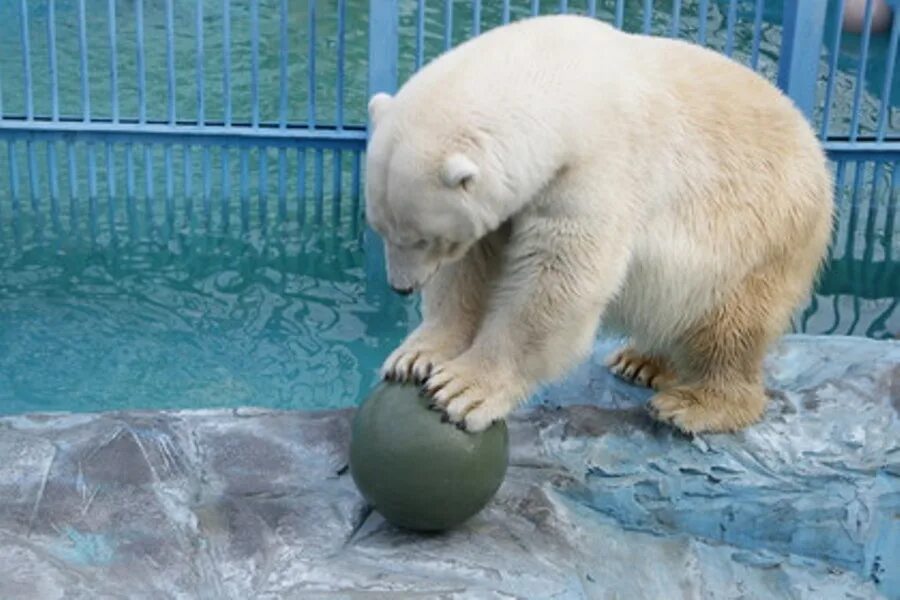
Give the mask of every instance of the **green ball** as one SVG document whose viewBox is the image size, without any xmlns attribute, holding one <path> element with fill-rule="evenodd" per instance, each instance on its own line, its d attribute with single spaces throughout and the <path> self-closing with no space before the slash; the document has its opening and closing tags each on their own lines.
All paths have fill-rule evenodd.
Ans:
<svg viewBox="0 0 900 600">
<path fill-rule="evenodd" d="M 361 494 L 388 522 L 406 529 L 431 532 L 449 529 L 460 524 L 484 508 L 499 488 L 504 478 L 508 462 L 508 434 L 505 422 L 499 421 L 483 432 L 469 433 L 441 420 L 441 413 L 428 409 L 428 401 L 420 396 L 418 388 L 414 385 L 385 382 L 378 386 L 360 406 L 353 421 L 350 448 L 350 472 Z"/>
</svg>

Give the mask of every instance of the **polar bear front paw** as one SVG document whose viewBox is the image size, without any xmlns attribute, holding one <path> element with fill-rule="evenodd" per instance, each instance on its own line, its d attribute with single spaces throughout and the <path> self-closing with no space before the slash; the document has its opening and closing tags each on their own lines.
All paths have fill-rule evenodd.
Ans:
<svg viewBox="0 0 900 600">
<path fill-rule="evenodd" d="M 522 383 L 522 379 L 510 371 L 496 368 L 485 362 L 461 358 L 443 364 L 435 369 L 424 385 L 425 391 L 430 397 L 435 408 L 444 411 L 446 420 L 455 424 L 460 428 L 473 433 L 483 431 L 496 421 L 503 419 L 525 398 L 527 392 Z"/>
<path fill-rule="evenodd" d="M 413 335 L 392 353 L 383 364 L 381 371 L 382 378 L 389 381 L 422 383 L 429 376 L 437 365 L 452 359 L 464 350 L 464 344 L 458 342 L 454 336 L 441 336 L 437 333 L 427 334 L 423 333 Z"/>
</svg>

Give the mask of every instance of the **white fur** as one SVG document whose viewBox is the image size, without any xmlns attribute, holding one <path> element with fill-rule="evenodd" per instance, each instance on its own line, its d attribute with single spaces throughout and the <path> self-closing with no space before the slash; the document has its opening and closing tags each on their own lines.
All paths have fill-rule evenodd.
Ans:
<svg viewBox="0 0 900 600">
<path fill-rule="evenodd" d="M 830 182 L 822 151 L 803 117 L 779 91 L 753 72 L 713 52 L 678 41 L 625 34 L 592 19 L 570 16 L 539 17 L 492 30 L 439 57 L 410 79 L 394 98 L 379 94 L 369 103 L 374 127 L 367 158 L 367 217 L 385 241 L 390 283 L 399 290 L 424 289 L 424 324 L 384 363 L 386 376 L 427 380 L 427 390 L 450 419 L 476 431 L 505 416 L 541 382 L 561 376 L 588 353 L 601 320 L 609 329 L 630 334 L 638 348 L 667 352 L 750 277 L 770 261 L 796 281 L 775 286 L 784 302 L 772 304 L 775 313 L 799 300 L 808 289 L 827 243 L 831 216 Z"/>
</svg>

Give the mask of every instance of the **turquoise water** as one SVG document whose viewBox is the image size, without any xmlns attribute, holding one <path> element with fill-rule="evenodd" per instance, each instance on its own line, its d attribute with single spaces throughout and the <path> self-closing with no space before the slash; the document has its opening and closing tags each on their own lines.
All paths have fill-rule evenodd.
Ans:
<svg viewBox="0 0 900 600">
<path fill-rule="evenodd" d="M 93 247 L 73 242 L 30 244 L 13 254 L 4 254 L 0 269 L 0 413 L 53 410 L 101 410 L 131 408 L 175 408 L 252 405 L 286 408 L 321 408 L 353 405 L 374 381 L 378 365 L 406 331 L 414 305 L 390 297 L 382 300 L 366 298 L 360 252 L 356 241 L 322 237 L 288 228 L 264 237 L 240 236 L 178 235 L 164 241 L 132 243 L 126 241 Z"/>
<path fill-rule="evenodd" d="M 0 147 L 0 412 L 256 406 L 309 409 L 355 405 L 373 384 L 377 367 L 417 320 L 416 302 L 374 295 L 366 287 L 358 231 L 359 196 L 353 197 L 348 154 L 343 155 L 342 196 L 330 188 L 333 154 L 324 154 L 325 191 L 321 199 L 311 196 L 312 159 L 305 162 L 306 188 L 300 191 L 294 155 L 289 156 L 286 206 L 274 197 L 281 159 L 275 150 L 266 151 L 268 189 L 259 182 L 260 154 L 254 149 L 247 155 L 251 177 L 245 199 L 221 197 L 222 154 L 214 150 L 211 221 L 204 223 L 201 202 L 185 194 L 185 163 L 179 147 L 173 153 L 174 192 L 171 204 L 161 197 L 167 185 L 162 148 L 154 148 L 152 179 L 157 195 L 149 204 L 143 197 L 148 177 L 140 149 L 136 151 L 136 200 L 127 204 L 115 196 L 111 218 L 104 148 L 95 148 L 97 202 L 92 209 L 86 199 L 88 150 L 81 144 L 75 148 L 77 196 L 68 195 L 69 172 L 62 144 L 58 147 L 61 214 L 59 225 L 47 220 L 46 148 L 37 150 L 39 190 L 32 196 L 24 144 L 15 151 L 19 167 L 21 216 L 12 220 L 6 150 Z M 832 259 L 812 303 L 795 318 L 796 331 L 892 337 L 900 333 L 900 272 L 896 208 L 900 201 L 892 168 L 862 170 L 859 194 L 852 195 L 857 169 L 849 165 L 839 201 L 841 216 Z M 366 0 L 347 1 L 347 48 L 344 96 L 346 123 L 365 121 Z M 81 107 L 75 1 L 56 0 L 62 115 L 79 116 Z M 25 110 L 16 3 L 0 3 L 0 72 L 5 113 Z M 164 3 L 145 3 L 148 118 L 166 118 Z M 106 3 L 88 3 L 90 100 L 94 117 L 110 116 Z M 193 2 L 175 2 L 176 101 L 178 118 L 193 118 L 196 95 L 193 56 Z M 290 122 L 302 122 L 308 114 L 306 2 L 289 2 Z M 317 119 L 330 123 L 335 116 L 336 17 L 321 1 L 317 19 Z M 277 119 L 278 2 L 260 2 L 260 110 L 263 122 Z M 206 117 L 212 120 L 223 116 L 221 1 L 204 2 Z M 121 115 L 137 116 L 133 2 L 116 1 Z M 249 38 L 247 3 L 232 3 L 234 119 L 249 120 Z M 35 110 L 45 116 L 50 110 L 43 3 L 31 2 L 30 22 Z M 831 115 L 836 132 L 846 128 L 852 95 L 855 39 L 850 39 L 836 90 L 839 96 Z M 415 64 L 415 2 L 402 1 L 400 77 L 408 76 Z M 444 3 L 428 2 L 423 58 L 431 58 L 444 47 Z M 876 63 L 867 73 L 861 122 L 864 132 L 873 130 L 883 72 Z M 767 23 L 761 44 L 760 71 L 774 78 L 780 29 Z M 456 43 L 471 33 L 470 3 L 456 3 L 451 38 Z M 710 46 L 724 48 L 725 20 L 720 3 L 711 2 Z M 736 58 L 749 60 L 749 23 L 744 19 L 737 29 Z M 117 190 L 124 189 L 125 150 L 111 147 Z M 697 33 L 693 3 L 685 3 L 680 32 L 690 39 Z M 499 3 L 484 2 L 483 28 L 499 22 Z M 641 3 L 629 2 L 625 28 L 639 29 Z M 231 149 L 230 175 L 233 187 L 239 179 L 239 156 Z M 781 3 L 767 3 L 767 19 L 777 23 Z M 524 16 L 530 2 L 513 2 L 512 17 Z M 201 169 L 196 148 L 188 158 L 195 178 Z M 601 15 L 611 19 L 613 2 L 600 2 Z M 671 23 L 655 18 L 653 28 L 662 33 Z M 895 131 L 897 110 L 892 110 L 889 131 Z M 883 51 L 884 40 L 874 40 L 873 52 Z M 571 1 L 570 7 L 582 11 L 587 3 Z M 544 13 L 559 4 L 543 1 Z"/>
</svg>

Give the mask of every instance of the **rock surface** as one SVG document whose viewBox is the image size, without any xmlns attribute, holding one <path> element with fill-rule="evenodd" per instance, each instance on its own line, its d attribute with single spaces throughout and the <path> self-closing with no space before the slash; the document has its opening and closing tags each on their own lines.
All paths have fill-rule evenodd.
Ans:
<svg viewBox="0 0 900 600">
<path fill-rule="evenodd" d="M 426 536 L 395 530 L 364 505 L 346 469 L 351 412 L 299 413 L 256 410 L 30 415 L 0 419 L 0 598 L 344 598 L 367 597 L 476 598 L 900 598 L 900 343 L 835 337 L 788 337 L 768 357 L 769 386 L 773 400 L 763 422 L 739 434 L 684 437 L 651 422 L 642 408 L 646 393 L 611 379 L 601 365 L 606 343 L 567 382 L 541 392 L 535 404 L 510 418 L 511 462 L 507 479 L 488 508 L 454 532 Z"/>
</svg>

